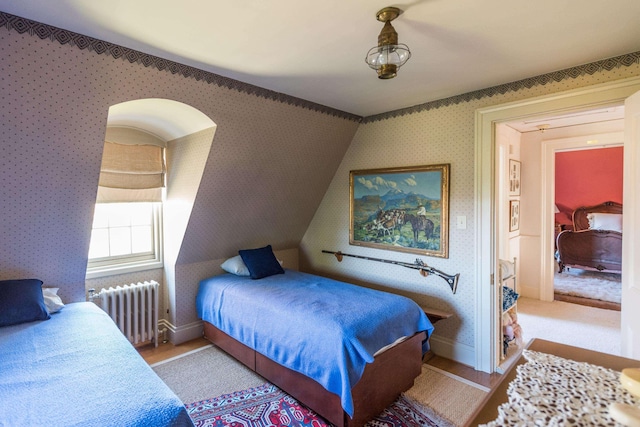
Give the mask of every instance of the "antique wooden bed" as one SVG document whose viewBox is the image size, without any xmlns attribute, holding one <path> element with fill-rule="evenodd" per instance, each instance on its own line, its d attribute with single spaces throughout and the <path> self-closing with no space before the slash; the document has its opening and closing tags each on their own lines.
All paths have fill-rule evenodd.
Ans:
<svg viewBox="0 0 640 427">
<path fill-rule="evenodd" d="M 557 253 L 558 271 L 562 272 L 565 267 L 573 267 L 586 270 L 593 270 L 617 273 L 621 273 L 622 243 L 622 231 L 621 227 L 622 205 L 618 203 L 609 201 L 598 205 L 578 208 L 573 213 L 573 230 L 566 230 L 559 233 L 557 237 Z"/>
<path fill-rule="evenodd" d="M 315 367 L 322 373 L 334 371 L 333 364 L 344 358 L 354 358 L 353 354 L 344 353 L 327 338 L 343 331 L 336 331 L 332 324 L 332 319 L 344 313 L 346 318 L 353 319 L 366 330 L 370 327 L 373 332 L 379 324 L 392 325 L 382 329 L 394 329 L 394 305 L 378 307 L 376 298 L 387 293 L 365 288 L 287 269 L 285 274 L 255 280 L 227 273 L 201 281 L 197 299 L 198 313 L 204 321 L 204 336 L 217 346 L 260 375 L 286 392 L 336 426 L 361 426 L 384 410 L 404 391 L 411 387 L 421 371 L 422 357 L 428 346 L 427 337 L 434 328 L 418 305 L 407 298 L 392 295 L 408 304 L 401 310 L 404 316 L 417 317 L 421 326 L 405 328 L 414 321 L 402 320 L 404 332 L 393 338 L 390 344 L 375 352 L 365 365 L 361 377 L 350 383 L 348 393 L 353 403 L 351 416 L 345 406 L 344 394 L 329 391 L 318 379 L 311 378 L 299 365 Z M 317 351 L 311 347 L 319 343 L 332 350 L 334 361 L 314 360 Z M 351 291 L 360 288 L 365 292 L 358 302 L 340 295 L 342 287 Z M 290 336 L 293 326 L 304 334 L 304 341 L 295 341 Z M 290 300 L 284 293 L 282 286 L 296 293 L 296 299 Z M 301 363 L 283 363 L 281 359 L 289 360 L 292 353 Z M 232 312 L 247 308 L 245 312 L 232 321 Z M 318 312 L 323 317 L 320 321 L 325 327 L 312 322 Z M 215 287 L 223 292 L 212 298 L 210 290 Z M 282 313 L 285 325 L 279 327 L 278 314 Z M 292 349 L 286 350 L 287 340 L 296 342 Z M 276 295 L 274 303 L 267 301 L 271 294 Z M 362 308 L 371 305 L 373 312 Z M 321 293 L 316 299 L 315 293 L 319 288 Z M 303 353 L 308 345 L 312 351 Z M 243 322 L 251 327 L 237 325 Z M 296 309 L 298 305 L 304 312 Z"/>
</svg>

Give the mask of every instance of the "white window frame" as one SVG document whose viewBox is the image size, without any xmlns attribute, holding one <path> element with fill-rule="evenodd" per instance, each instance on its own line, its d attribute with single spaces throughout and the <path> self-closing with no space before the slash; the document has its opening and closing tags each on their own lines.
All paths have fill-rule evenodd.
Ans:
<svg viewBox="0 0 640 427">
<path fill-rule="evenodd" d="M 87 266 L 86 279 L 90 279 L 115 275 L 131 273 L 154 269 L 163 268 L 163 244 L 162 203 L 154 203 L 152 215 L 153 215 L 153 224 L 154 248 L 153 253 L 106 257 L 94 260 L 89 260 Z"/>
</svg>

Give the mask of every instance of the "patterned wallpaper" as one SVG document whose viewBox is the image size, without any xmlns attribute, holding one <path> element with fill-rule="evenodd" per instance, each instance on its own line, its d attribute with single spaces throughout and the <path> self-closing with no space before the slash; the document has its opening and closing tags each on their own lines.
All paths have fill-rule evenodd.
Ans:
<svg viewBox="0 0 640 427">
<path fill-rule="evenodd" d="M 218 126 L 178 257 L 182 280 L 176 281 L 176 294 L 186 296 L 176 307 L 179 325 L 190 322 L 196 313 L 191 303 L 197 285 L 196 278 L 217 268 L 214 264 L 240 249 L 270 243 L 277 249 L 287 251 L 300 246 L 300 268 L 347 278 L 410 295 L 423 304 L 454 311 L 456 316 L 438 325 L 437 336 L 473 347 L 475 310 L 474 255 L 474 112 L 478 108 L 639 75 L 638 54 L 632 54 L 591 66 L 580 67 L 533 80 L 522 81 L 363 120 L 353 116 L 205 73 L 185 66 L 0 12 L 1 140 L 0 171 L 0 236 L 0 277 L 40 277 L 49 286 L 59 286 L 64 300 L 83 300 L 86 259 L 108 107 L 131 99 L 166 98 L 192 105 L 212 119 Z M 348 244 L 348 170 L 440 163 L 451 163 L 449 259 L 423 257 L 427 263 L 446 272 L 462 274 L 456 296 L 440 278 L 419 276 L 414 270 L 357 260 L 338 262 L 330 255 L 322 254 L 321 249 L 353 251 Z M 358 253 L 412 262 L 413 257 L 393 252 L 358 248 Z M 456 216 L 467 216 L 467 230 L 455 229 Z"/>
<path fill-rule="evenodd" d="M 382 120 L 366 120 L 361 124 L 330 185 L 300 245 L 300 269 L 316 272 L 402 293 L 425 305 L 455 313 L 453 317 L 436 325 L 436 337 L 474 348 L 476 307 L 474 200 L 474 141 L 475 111 L 480 108 L 587 86 L 613 80 L 640 75 L 640 64 L 635 63 L 629 66 L 601 69 L 591 74 L 587 73 L 526 88 L 462 102 L 454 103 Z M 322 254 L 322 250 L 339 251 L 412 263 L 416 255 L 349 245 L 349 170 L 451 163 L 450 198 L 450 222 L 449 259 L 421 256 L 424 262 L 449 274 L 461 273 L 457 292 L 454 296 L 445 281 L 436 277 L 423 278 L 414 270 L 388 264 L 345 257 L 340 264 L 331 254 Z M 456 229 L 457 216 L 466 216 L 467 229 Z"/>
<path fill-rule="evenodd" d="M 356 121 L 361 121 L 360 117 L 352 114 L 252 85 L 159 57 L 67 30 L 0 11 L 0 26 L 24 35 L 24 33 L 57 42 L 63 45 L 67 45 L 99 55 L 109 56 L 115 59 L 163 71 L 204 82 L 273 100 Z"/>
<path fill-rule="evenodd" d="M 358 126 L 358 120 L 253 93 L 234 89 L 118 58 L 25 31 L 7 30 L 0 26 L 1 121 L 0 170 L 0 231 L 3 243 L 0 247 L 0 278 L 40 277 L 47 285 L 61 287 L 60 293 L 65 301 L 85 300 L 85 269 L 103 144 L 109 106 L 128 100 L 150 98 L 170 99 L 190 105 L 210 117 L 217 126 L 215 138 L 184 238 L 178 256 L 181 266 L 236 255 L 238 249 L 271 243 L 278 250 L 296 248 Z M 181 282 L 176 285 L 176 295 L 192 295 L 198 284 Z M 187 310 L 186 318 L 196 317 L 192 301 L 186 301 L 176 309 Z"/>
</svg>

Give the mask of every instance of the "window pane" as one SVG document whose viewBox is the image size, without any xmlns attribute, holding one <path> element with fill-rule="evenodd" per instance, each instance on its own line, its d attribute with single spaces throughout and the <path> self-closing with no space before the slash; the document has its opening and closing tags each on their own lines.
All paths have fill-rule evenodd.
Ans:
<svg viewBox="0 0 640 427">
<path fill-rule="evenodd" d="M 91 238 L 89 253 L 89 259 L 105 257 L 109 256 L 109 234 L 107 229 L 98 229 L 92 231 Z"/>
<path fill-rule="evenodd" d="M 94 213 L 93 226 L 94 229 L 99 228 L 104 228 L 108 227 L 109 222 L 107 204 L 96 204 Z"/>
<path fill-rule="evenodd" d="M 130 203 L 131 217 L 131 226 L 140 225 L 152 225 L 152 203 Z"/>
<path fill-rule="evenodd" d="M 149 226 L 136 226 L 131 228 L 132 242 L 132 253 L 145 253 L 153 251 L 153 241 L 152 228 Z"/>
<path fill-rule="evenodd" d="M 121 228 L 110 228 L 110 256 L 116 256 L 127 255 L 131 254 L 131 237 L 130 228 L 126 227 Z"/>
<path fill-rule="evenodd" d="M 108 269 L 140 263 L 156 262 L 161 261 L 160 254 L 156 252 L 157 246 L 156 239 L 160 239 L 158 233 L 156 221 L 161 213 L 161 203 L 105 203 L 96 205 L 89 254 L 89 269 Z"/>
<path fill-rule="evenodd" d="M 116 204 L 120 206 L 116 206 L 115 204 L 111 204 L 109 215 L 109 227 L 126 227 L 130 226 L 131 222 L 129 209 L 121 204 Z"/>
</svg>

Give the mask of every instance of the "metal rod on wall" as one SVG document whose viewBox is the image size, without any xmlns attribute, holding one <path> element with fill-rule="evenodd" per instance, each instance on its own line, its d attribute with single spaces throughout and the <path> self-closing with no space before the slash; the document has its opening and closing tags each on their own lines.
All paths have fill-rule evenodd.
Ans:
<svg viewBox="0 0 640 427">
<path fill-rule="evenodd" d="M 334 254 L 339 263 L 341 262 L 344 256 L 352 257 L 367 260 L 392 264 L 418 270 L 423 277 L 433 274 L 442 278 L 448 283 L 454 295 L 456 292 L 460 274 L 458 273 L 454 275 L 449 275 L 439 270 L 425 264 L 421 259 L 416 259 L 415 263 L 409 263 L 392 260 L 377 258 L 363 256 L 332 251 L 322 250 L 323 253 Z"/>
</svg>

